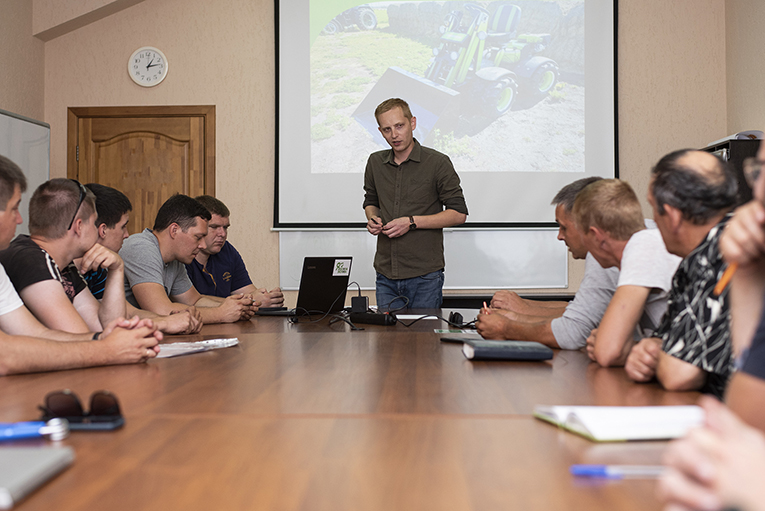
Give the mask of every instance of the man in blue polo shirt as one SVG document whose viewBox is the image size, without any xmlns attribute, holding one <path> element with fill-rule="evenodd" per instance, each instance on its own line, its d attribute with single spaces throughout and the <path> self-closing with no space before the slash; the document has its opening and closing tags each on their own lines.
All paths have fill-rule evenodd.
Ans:
<svg viewBox="0 0 765 511">
<path fill-rule="evenodd" d="M 192 263 L 186 265 L 187 272 L 194 286 L 201 294 L 226 298 L 232 294 L 251 294 L 255 302 L 260 302 L 262 307 L 278 307 L 283 305 L 284 297 L 279 287 L 269 291 L 265 288 L 257 288 L 253 285 L 241 256 L 238 252 L 227 240 L 230 212 L 223 202 L 209 195 L 203 195 L 195 198 L 212 214 L 205 240 L 207 248 L 200 250 Z"/>
</svg>

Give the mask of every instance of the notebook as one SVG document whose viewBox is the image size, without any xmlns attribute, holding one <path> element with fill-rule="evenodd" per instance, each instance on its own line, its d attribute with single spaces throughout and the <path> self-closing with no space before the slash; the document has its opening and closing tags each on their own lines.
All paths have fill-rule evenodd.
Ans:
<svg viewBox="0 0 765 511">
<path fill-rule="evenodd" d="M 290 316 L 308 314 L 338 313 L 344 307 L 352 260 L 351 256 L 337 257 L 305 257 L 300 282 L 296 308 L 289 310 L 256 312 L 257 315 L 265 315 Z"/>
<path fill-rule="evenodd" d="M 0 509 L 10 509 L 24 497 L 39 486 L 71 464 L 74 459 L 74 450 L 69 447 L 5 447 L 0 449 Z"/>
<path fill-rule="evenodd" d="M 535 417 L 553 424 L 594 441 L 658 440 L 678 438 L 684 436 L 691 428 L 703 425 L 704 417 L 703 409 L 694 405 L 686 406 L 636 406 L 632 407 L 616 406 L 536 406 L 534 410 Z"/>
<path fill-rule="evenodd" d="M 474 338 L 464 338 L 463 351 L 464 356 L 471 360 L 548 360 L 553 358 L 553 351 L 548 347 L 536 342 L 522 341 L 508 341 L 486 340 L 478 339 Z"/>
</svg>

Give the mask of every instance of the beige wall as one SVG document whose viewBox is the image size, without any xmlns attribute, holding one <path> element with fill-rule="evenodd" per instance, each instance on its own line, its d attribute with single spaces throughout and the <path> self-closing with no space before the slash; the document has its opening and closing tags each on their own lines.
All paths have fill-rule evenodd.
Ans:
<svg viewBox="0 0 765 511">
<path fill-rule="evenodd" d="M 272 0 L 148 0 L 46 43 L 46 100 L 45 118 L 52 126 L 51 176 L 66 176 L 66 134 L 67 106 L 190 105 L 216 104 L 216 195 L 233 210 L 231 238 L 243 255 L 255 283 L 270 286 L 278 286 L 278 236 L 269 230 L 272 224 L 274 151 L 274 12 Z M 133 50 L 146 45 L 156 46 L 164 52 L 169 62 L 168 76 L 159 87 L 144 88 L 134 84 L 127 74 L 127 62 Z"/>
<path fill-rule="evenodd" d="M 274 149 L 274 57 L 273 2 L 269 0 L 148 0 L 45 43 L 45 107 L 43 119 L 52 125 L 52 176 L 65 176 L 66 107 L 91 106 L 186 104 L 215 104 L 217 108 L 217 195 L 234 210 L 231 237 L 243 254 L 257 284 L 276 285 L 278 265 L 278 236 L 268 230 L 272 222 Z M 646 216 L 651 216 L 645 200 L 650 166 L 664 153 L 680 147 L 699 146 L 739 129 L 760 127 L 765 101 L 760 100 L 754 109 L 742 105 L 750 78 L 765 72 L 750 65 L 763 46 L 748 44 L 761 39 L 755 20 L 764 19 L 765 8 L 759 0 L 621 0 L 619 7 L 618 71 L 620 176 L 633 184 L 644 205 Z M 149 90 L 138 87 L 127 77 L 126 60 L 132 51 L 142 45 L 155 45 L 164 51 L 171 65 L 168 76 L 161 86 Z M 37 78 L 12 87 L 0 87 L 0 106 L 36 117 L 28 105 L 40 102 L 28 85 L 43 82 Z M 30 36 L 31 22 L 22 30 L 13 30 L 14 37 L 2 35 L 14 44 L 40 48 Z M 577 288 L 583 272 L 583 263 L 570 262 L 570 291 Z M 28 18 L 28 1 L 15 0 L 11 6 Z M 726 36 L 728 41 L 729 79 L 725 82 Z M 731 54 L 748 47 L 748 54 Z M 31 58 L 39 66 L 43 57 Z"/>
<path fill-rule="evenodd" d="M 44 120 L 44 43 L 32 36 L 32 3 L 28 0 L 3 0 L 2 5 L 3 13 L 0 17 L 0 82 L 0 109 L 6 110 L 38 120 Z"/>
<path fill-rule="evenodd" d="M 652 218 L 652 211 L 646 200 L 650 169 L 660 157 L 674 149 L 702 146 L 727 134 L 726 114 L 725 49 L 725 0 L 621 0 L 619 4 L 618 45 L 618 113 L 620 177 L 632 185 L 641 201 L 646 217 Z M 569 291 L 576 290 L 584 272 L 584 262 L 569 260 Z"/>
<path fill-rule="evenodd" d="M 728 134 L 751 129 L 765 130 L 765 96 L 762 92 L 762 85 L 765 81 L 765 68 L 762 64 L 765 47 L 765 30 L 762 25 L 765 18 L 765 3 L 761 0 L 727 0 L 726 5 L 726 50 Z"/>
</svg>

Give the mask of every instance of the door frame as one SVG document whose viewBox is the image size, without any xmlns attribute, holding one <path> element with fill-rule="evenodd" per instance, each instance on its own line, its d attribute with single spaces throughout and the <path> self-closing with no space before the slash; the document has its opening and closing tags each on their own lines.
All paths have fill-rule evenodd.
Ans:
<svg viewBox="0 0 765 511">
<path fill-rule="evenodd" d="M 215 105 L 186 106 L 147 106 L 103 107 L 68 107 L 67 136 L 67 178 L 76 179 L 78 174 L 78 124 L 80 118 L 173 117 L 204 117 L 204 193 L 215 197 Z"/>
</svg>

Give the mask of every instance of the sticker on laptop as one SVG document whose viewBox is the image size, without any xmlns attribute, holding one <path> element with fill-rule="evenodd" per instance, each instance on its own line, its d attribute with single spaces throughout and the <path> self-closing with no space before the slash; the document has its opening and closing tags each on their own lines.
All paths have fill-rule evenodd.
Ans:
<svg viewBox="0 0 765 511">
<path fill-rule="evenodd" d="M 351 266 L 351 259 L 335 259 L 334 263 L 332 276 L 335 277 L 340 276 L 340 277 L 349 275 Z"/>
</svg>

